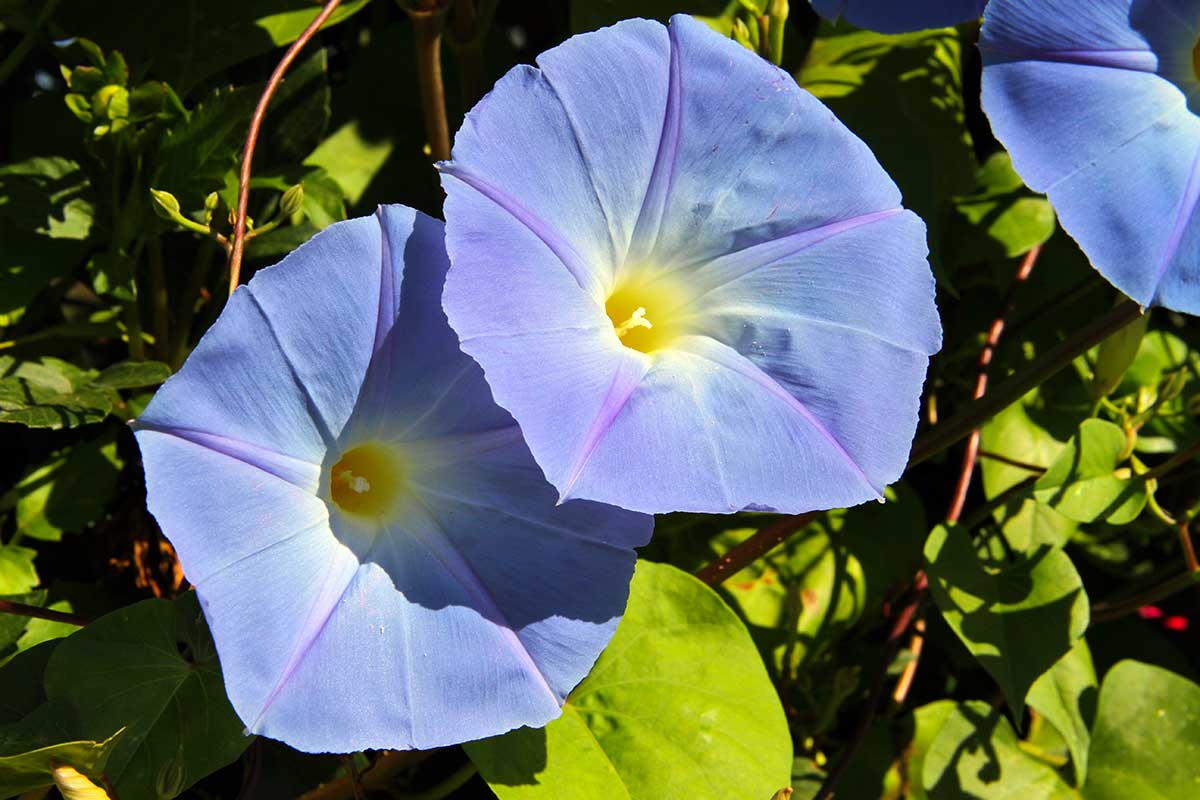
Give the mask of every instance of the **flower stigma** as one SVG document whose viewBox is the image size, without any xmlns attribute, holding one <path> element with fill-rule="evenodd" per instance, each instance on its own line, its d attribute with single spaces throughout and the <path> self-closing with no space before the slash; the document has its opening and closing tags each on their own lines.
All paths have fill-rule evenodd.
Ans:
<svg viewBox="0 0 1200 800">
<path fill-rule="evenodd" d="M 401 455 L 394 446 L 381 443 L 366 443 L 347 450 L 331 469 L 329 485 L 332 500 L 343 512 L 364 517 L 384 517 L 395 511 L 406 489 L 406 471 Z"/>
<path fill-rule="evenodd" d="M 620 280 L 605 302 L 605 311 L 613 326 L 614 332 L 624 346 L 645 353 L 662 349 L 683 333 L 680 323 L 684 316 L 680 313 L 689 296 L 675 281 L 642 273 Z"/>
</svg>

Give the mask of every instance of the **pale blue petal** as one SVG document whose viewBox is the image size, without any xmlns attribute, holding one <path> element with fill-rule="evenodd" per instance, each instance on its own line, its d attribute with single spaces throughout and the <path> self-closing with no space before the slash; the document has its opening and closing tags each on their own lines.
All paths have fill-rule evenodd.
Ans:
<svg viewBox="0 0 1200 800">
<path fill-rule="evenodd" d="M 1191 61 L 1198 15 L 1166 0 L 1105 0 L 1084 4 L 1055 0 L 993 0 L 987 11 L 980 44 L 984 57 L 983 104 L 996 134 L 1012 154 L 1014 166 L 1032 188 L 1048 193 L 1065 230 L 1076 239 L 1095 267 L 1118 288 L 1143 305 L 1158 304 L 1193 313 L 1200 309 L 1200 287 L 1194 217 L 1197 193 L 1196 161 L 1200 148 L 1197 120 L 1186 104 L 1198 91 Z"/>
<path fill-rule="evenodd" d="M 289 480 L 303 480 L 304 464 L 319 465 L 331 436 L 312 402 L 310 393 L 281 349 L 275 330 L 249 292 L 239 290 L 229 301 L 219 320 L 207 331 L 187 361 L 187 367 L 167 380 L 137 421 L 135 429 L 158 429 L 209 442 L 213 446 Z"/>
<path fill-rule="evenodd" d="M 679 63 L 673 89 L 679 104 L 679 119 L 666 122 L 678 128 L 669 135 L 672 146 L 661 151 L 656 176 L 665 181 L 659 222 L 640 229 L 651 239 L 634 243 L 634 253 L 647 252 L 642 261 L 663 265 L 701 263 L 728 252 L 840 220 L 899 207 L 902 198 L 894 183 L 887 178 L 868 147 L 844 128 L 821 102 L 797 85 L 792 76 L 748 52 L 731 39 L 714 35 L 707 25 L 680 14 L 671 21 L 672 58 Z M 643 213 L 653 218 L 656 183 L 652 183 Z"/>
<path fill-rule="evenodd" d="M 135 427 L 147 470 L 148 502 L 196 587 L 220 654 L 229 697 L 248 729 L 310 752 L 346 752 L 369 748 L 433 748 L 550 721 L 604 648 L 624 609 L 635 553 L 649 537 L 652 518 L 586 502 L 558 505 L 509 415 L 493 403 L 480 368 L 460 351 L 438 302 L 448 265 L 441 223 L 401 207 L 382 207 L 374 217 L 339 225 L 235 293 L 221 319 Z M 388 519 L 349 516 L 329 498 L 329 469 L 347 449 L 367 440 L 388 440 L 410 456 L 412 493 L 401 512 Z"/>
<path fill-rule="evenodd" d="M 659 24 L 631 19 L 598 33 L 578 36 L 539 57 L 540 70 L 520 65 L 498 81 L 490 93 L 468 114 L 454 141 L 453 160 L 440 169 L 460 180 L 446 184 L 449 195 L 469 187 L 498 203 L 517 219 L 537 219 L 556 240 L 551 245 L 567 270 L 591 293 L 608 286 L 615 266 L 625 257 L 656 152 L 667 95 L 665 61 L 668 50 L 665 32 Z M 620 42 L 619 49 L 595 48 L 594 42 Z"/>
<path fill-rule="evenodd" d="M 1077 239 L 1094 266 L 1121 291 L 1144 306 L 1160 305 L 1190 314 L 1200 314 L 1200 221 L 1196 212 L 1200 186 L 1200 119 L 1182 107 L 1105 157 L 1051 186 L 1047 192 L 1065 230 Z"/>
<path fill-rule="evenodd" d="M 765 272 L 760 292 L 779 301 L 747 305 L 739 324 L 774 332 L 779 310 L 824 322 L 837 334 L 869 326 L 881 333 L 843 361 L 869 369 L 870 385 L 861 388 L 832 357 L 800 356 L 789 345 L 756 361 L 735 350 L 724 318 L 687 324 L 714 337 L 647 355 L 622 347 L 604 310 L 605 289 L 574 278 L 572 236 L 550 219 L 553 204 L 543 184 L 487 184 L 473 178 L 473 155 L 460 153 L 444 171 L 450 270 L 442 303 L 465 351 L 481 363 L 496 400 L 515 416 L 538 464 L 563 498 L 585 498 L 639 511 L 732 511 L 750 507 L 796 512 L 848 504 L 876 496 L 903 468 L 928 354 L 938 347 L 940 337 L 921 224 L 901 210 L 899 193 L 867 148 L 786 74 L 688 17 L 675 17 L 657 70 L 668 77 L 666 105 L 647 97 L 662 122 L 624 269 L 658 272 L 699 290 L 751 286 L 757 263 L 785 265 Z M 573 50 L 569 60 L 545 54 L 539 63 L 558 65 L 553 80 L 560 96 L 569 97 L 576 130 L 611 126 L 609 99 L 592 103 L 587 59 Z M 619 62 L 628 41 L 609 30 L 571 41 L 599 63 Z M 586 150 L 588 172 L 603 186 L 634 173 L 606 147 Z M 525 135 L 516 113 L 492 106 L 479 113 L 500 121 L 488 131 L 498 144 Z M 788 270 L 789 257 L 829 241 L 821 276 Z M 887 436 L 871 429 L 876 420 L 896 412 Z M 900 350 L 894 374 L 886 375 L 885 349 Z M 885 232 L 863 245 L 856 231 L 877 226 Z M 690 315 L 702 318 L 713 301 L 702 294 Z M 508 100 L 516 110 L 530 101 L 514 91 Z"/>
<path fill-rule="evenodd" d="M 246 286 L 234 293 L 250 292 L 269 321 L 274 335 L 299 383 L 306 388 L 314 414 L 335 438 L 346 422 L 356 402 L 374 348 L 382 276 L 391 265 L 384 263 L 379 223 L 371 218 L 360 218 L 331 225 L 288 256 L 277 266 L 259 271 Z"/>
<path fill-rule="evenodd" d="M 814 9 L 823 16 L 830 19 L 844 18 L 856 26 L 885 33 L 897 33 L 943 27 L 978 18 L 989 0 L 811 0 Z"/>
</svg>

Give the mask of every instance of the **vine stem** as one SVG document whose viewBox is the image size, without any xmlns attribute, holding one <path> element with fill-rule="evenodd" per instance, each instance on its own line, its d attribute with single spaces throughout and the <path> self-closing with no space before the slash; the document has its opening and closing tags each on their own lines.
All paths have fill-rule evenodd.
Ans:
<svg viewBox="0 0 1200 800">
<path fill-rule="evenodd" d="M 416 62 L 423 115 L 432 158 L 436 162 L 449 160 L 451 153 L 450 139 L 441 62 L 441 45 L 444 12 L 438 6 L 437 0 L 422 0 L 419 8 L 410 9 L 408 13 L 414 25 Z"/>
<path fill-rule="evenodd" d="M 1005 328 L 1007 318 L 1015 308 L 1017 291 L 1026 282 L 1036 263 L 1041 251 L 1041 246 L 1034 246 L 1023 259 L 1009 287 L 1004 305 L 991 324 L 978 360 L 977 377 L 972 400 L 979 401 L 987 392 L 990 365 Z M 957 523 L 962 513 L 978 457 L 982 428 L 976 424 L 969 432 L 958 479 L 946 517 L 947 524 Z"/>
<path fill-rule="evenodd" d="M 910 469 L 953 445 L 970 434 L 972 430 L 1018 400 L 1028 392 L 1062 370 L 1078 357 L 1139 317 L 1144 312 L 1136 302 L 1127 300 L 1119 304 L 1103 316 L 1085 326 L 1000 384 L 996 389 L 969 404 L 956 415 L 916 440 L 909 461 Z"/>
<path fill-rule="evenodd" d="M 715 586 L 773 549 L 819 516 L 821 512 L 811 512 L 806 514 L 785 516 L 756 533 L 695 573 L 696 577 L 710 586 Z"/>
<path fill-rule="evenodd" d="M 275 68 L 260 97 L 252 117 L 243 151 L 239 176 L 238 195 L 229 259 L 229 295 L 238 287 L 246 237 L 246 223 L 249 189 L 253 155 L 268 105 L 283 79 L 284 75 L 300 52 L 340 5 L 341 0 L 329 0 L 309 25 L 289 47 Z"/>
<path fill-rule="evenodd" d="M 920 613 L 929 591 L 928 577 L 923 569 L 918 569 L 912 581 L 908 600 L 895 617 L 885 645 L 883 657 L 867 702 L 867 707 L 856 727 L 849 743 L 839 754 L 814 800 L 826 800 L 832 798 L 837 785 L 861 748 L 879 711 L 887 681 L 888 668 L 899 652 L 901 641 L 911 627 L 913 631 L 910 648 L 914 656 L 905 666 L 892 695 L 892 709 L 898 709 L 903 705 L 915 678 L 923 648 L 924 620 Z M 1005 328 L 1006 320 L 1015 308 L 1017 293 L 1032 272 L 1040 253 L 1040 247 L 1036 246 L 1026 254 L 1009 286 L 1003 306 L 991 324 L 978 360 L 977 377 L 973 394 L 975 404 L 980 403 L 987 393 L 989 368 Z M 981 420 L 968 429 L 968 440 L 963 455 L 958 476 L 945 519 L 947 526 L 956 526 L 960 519 L 978 458 Z"/>
<path fill-rule="evenodd" d="M 0 613 L 27 617 L 68 624 L 80 627 L 90 624 L 91 620 L 85 617 L 70 613 L 60 612 L 48 609 L 7 600 L 0 599 Z"/>
</svg>

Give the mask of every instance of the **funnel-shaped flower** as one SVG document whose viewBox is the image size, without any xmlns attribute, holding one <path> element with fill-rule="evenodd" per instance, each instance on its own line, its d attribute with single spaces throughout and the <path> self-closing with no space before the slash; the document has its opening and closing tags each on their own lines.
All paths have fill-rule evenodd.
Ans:
<svg viewBox="0 0 1200 800">
<path fill-rule="evenodd" d="M 885 33 L 897 33 L 944 27 L 980 17 L 989 0 L 812 0 L 812 5 L 819 14 L 830 19 L 844 18 L 855 26 Z"/>
<path fill-rule="evenodd" d="M 1047 193 L 1065 230 L 1075 238 L 1098 271 L 1125 294 L 1144 305 L 1156 304 L 1193 314 L 1200 313 L 1200 217 L 1195 213 L 1200 192 L 1200 56 L 1200 2 L 1189 0 L 992 0 L 986 12 L 980 45 L 984 60 L 983 105 L 995 132 L 1011 153 L 1014 167 L 1031 188 Z"/>
<path fill-rule="evenodd" d="M 230 699 L 249 730 L 285 741 L 300 750 L 348 752 L 365 748 L 428 748 L 482 737 L 556 718 L 565 694 L 585 675 L 608 640 L 624 607 L 637 547 L 649 538 L 650 518 L 584 501 L 555 507 L 555 491 L 544 481 L 510 417 L 493 403 L 479 368 L 460 352 L 438 303 L 447 265 L 441 223 L 397 205 L 369 217 L 336 224 L 238 290 L 178 375 L 165 384 L 135 426 L 146 467 L 148 504 L 175 548 L 200 598 L 216 642 Z"/>
<path fill-rule="evenodd" d="M 790 512 L 851 505 L 876 497 L 900 474 L 909 453 L 928 356 L 940 346 L 940 332 L 922 222 L 900 207 L 900 193 L 866 147 L 790 76 L 688 16 L 676 16 L 669 27 L 639 19 L 573 38 L 538 58 L 539 69 L 518 66 L 470 113 L 456 140 L 453 161 L 441 166 L 447 197 L 447 244 L 452 263 L 443 303 L 464 349 L 482 364 L 495 398 L 516 417 L 537 462 L 564 498 L 583 497 L 641 511 L 772 509 Z"/>
</svg>

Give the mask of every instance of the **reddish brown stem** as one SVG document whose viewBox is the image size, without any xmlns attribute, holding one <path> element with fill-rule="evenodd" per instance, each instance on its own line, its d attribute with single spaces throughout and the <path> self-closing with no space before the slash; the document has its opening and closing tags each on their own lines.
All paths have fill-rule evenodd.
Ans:
<svg viewBox="0 0 1200 800">
<path fill-rule="evenodd" d="M 1194 573 L 1200 573 L 1200 562 L 1198 562 L 1197 557 L 1189 531 L 1189 525 L 1188 521 L 1184 520 L 1178 523 L 1178 530 L 1189 572 Z"/>
<path fill-rule="evenodd" d="M 91 619 L 75 614 L 60 612 L 48 609 L 7 600 L 0 600 L 0 612 L 15 615 L 40 619 L 83 627 L 91 623 Z"/>
<path fill-rule="evenodd" d="M 246 223 L 249 188 L 253 155 L 267 107 L 287 71 L 299 53 L 329 18 L 340 4 L 341 0 L 328 0 L 320 12 L 287 50 L 270 77 L 260 97 L 252 117 L 243 151 L 239 178 L 238 197 L 229 256 L 230 279 L 229 284 L 229 295 L 238 287 L 246 237 Z"/>
<path fill-rule="evenodd" d="M 1040 254 L 1040 246 L 1034 246 L 1023 259 L 1009 288 L 1004 305 L 990 327 L 978 360 L 978 372 L 972 400 L 978 400 L 986 393 L 988 384 L 988 371 L 999 342 L 1003 334 L 1007 318 L 1015 306 L 1016 293 L 1028 278 Z M 946 517 L 948 523 L 957 523 L 962 513 L 978 456 L 982 428 L 976 426 L 969 434 L 958 479 Z"/>
<path fill-rule="evenodd" d="M 370 767 L 359 775 L 359 785 L 364 792 L 386 791 L 392 784 L 397 775 L 404 770 L 417 764 L 430 756 L 435 750 L 424 751 L 412 750 L 410 751 L 387 751 L 378 756 Z M 302 794 L 298 800 L 353 800 L 356 790 L 354 779 L 349 775 L 345 775 Z"/>
<path fill-rule="evenodd" d="M 695 576 L 710 586 L 715 586 L 778 546 L 818 516 L 820 512 L 812 512 L 805 514 L 784 517 L 759 531 L 748 539 L 733 548 L 720 558 L 710 563 L 695 573 Z"/>
<path fill-rule="evenodd" d="M 864 713 L 853 733 L 850 742 L 831 767 L 815 800 L 828 800 L 860 749 L 879 711 L 880 702 L 885 691 L 888 668 L 899 651 L 900 642 L 911 626 L 915 631 L 912 642 L 913 658 L 906 666 L 892 696 L 894 708 L 902 705 L 915 678 L 923 645 L 924 622 L 918 615 L 928 593 L 928 579 L 924 570 L 917 570 L 908 600 L 895 616 L 886 642 L 883 658 Z M 988 382 L 988 370 L 1005 328 L 1005 320 L 1013 310 L 1018 289 L 1028 279 L 1041 249 L 1035 246 L 1023 259 L 1009 289 L 1002 309 L 991 324 L 978 361 L 978 370 L 973 399 L 978 400 L 986 394 Z M 946 516 L 947 523 L 953 525 L 960 519 L 979 452 L 980 428 L 976 425 L 970 432 L 955 488 Z"/>
</svg>

